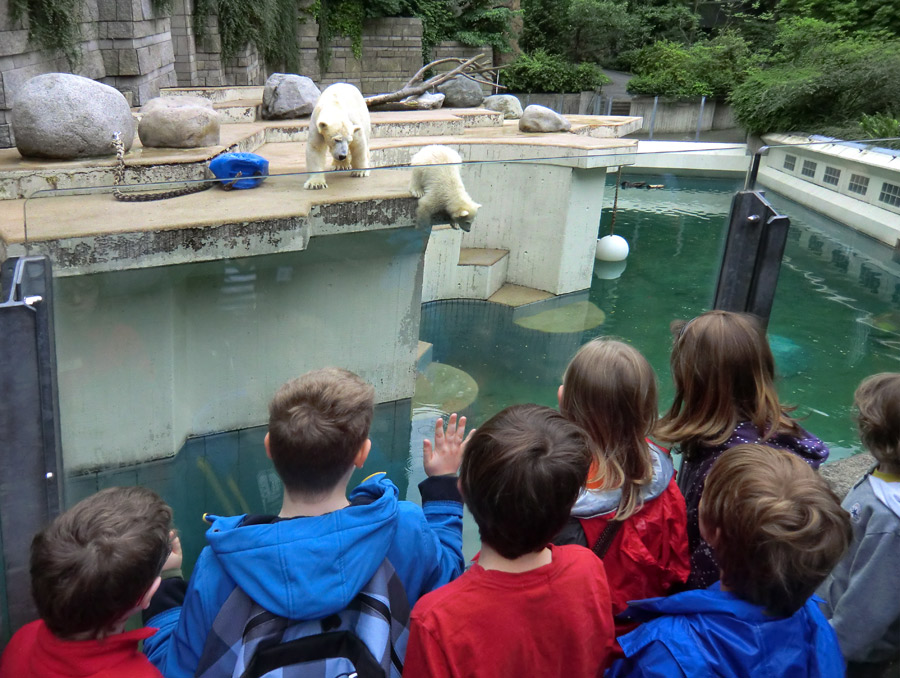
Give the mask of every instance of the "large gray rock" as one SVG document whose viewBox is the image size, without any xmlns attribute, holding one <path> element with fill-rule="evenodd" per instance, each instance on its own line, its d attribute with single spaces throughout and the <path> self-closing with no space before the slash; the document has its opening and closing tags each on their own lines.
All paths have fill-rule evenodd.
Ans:
<svg viewBox="0 0 900 678">
<path fill-rule="evenodd" d="M 820 467 L 819 472 L 824 477 L 838 497 L 843 499 L 856 482 L 877 463 L 874 457 L 867 453 L 861 453 L 837 461 L 826 464 Z"/>
<path fill-rule="evenodd" d="M 310 78 L 294 74 L 274 73 L 267 79 L 264 89 L 261 115 L 263 119 L 287 119 L 304 117 L 310 115 L 321 93 L 319 89 Z"/>
<path fill-rule="evenodd" d="M 522 106 L 518 98 L 514 95 L 498 94 L 485 98 L 482 105 L 489 110 L 503 113 L 505 119 L 520 119 L 523 114 Z"/>
<path fill-rule="evenodd" d="M 141 110 L 142 114 L 138 129 L 138 134 L 144 147 L 181 148 L 193 148 L 218 145 L 220 136 L 220 125 L 219 116 L 208 100 L 198 97 L 164 97 L 150 100 Z"/>
<path fill-rule="evenodd" d="M 444 107 L 476 107 L 480 106 L 484 98 L 483 92 L 480 84 L 466 77 L 459 75 L 439 85 L 437 89 L 445 95 Z"/>
<path fill-rule="evenodd" d="M 570 130 L 571 124 L 565 117 L 546 107 L 532 104 L 528 106 L 525 110 L 519 122 L 519 130 L 523 132 L 566 132 Z"/>
<path fill-rule="evenodd" d="M 112 144 L 113 133 L 119 132 L 126 150 L 132 146 L 134 135 L 134 122 L 125 96 L 112 87 L 81 76 L 61 73 L 50 73 L 37 76 L 26 82 L 19 91 L 12 108 L 12 126 L 18 151 L 25 157 L 64 159 L 109 155 L 115 154 Z"/>
</svg>

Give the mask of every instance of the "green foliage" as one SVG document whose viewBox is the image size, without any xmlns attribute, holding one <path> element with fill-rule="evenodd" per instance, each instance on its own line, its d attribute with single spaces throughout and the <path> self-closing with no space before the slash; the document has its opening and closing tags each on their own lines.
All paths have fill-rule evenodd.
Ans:
<svg viewBox="0 0 900 678">
<path fill-rule="evenodd" d="M 731 99 L 737 120 L 748 130 L 755 133 L 778 131 L 833 132 L 836 128 L 857 129 L 863 117 L 900 110 L 900 39 L 884 40 L 858 36 L 846 37 L 836 25 L 808 19 L 780 21 L 776 44 L 781 50 L 772 56 L 767 67 L 753 68 L 745 81 L 734 90 Z M 827 42 L 822 39 L 823 34 L 832 36 Z"/>
<path fill-rule="evenodd" d="M 637 75 L 628 82 L 628 89 L 630 93 L 681 99 L 687 99 L 705 96 L 720 99 L 726 98 L 733 87 L 743 79 L 750 61 L 750 50 L 745 40 L 735 33 L 726 32 L 713 39 L 700 42 L 688 47 L 669 41 L 656 42 L 641 49 L 634 61 L 634 71 Z"/>
<path fill-rule="evenodd" d="M 804 17 L 837 24 L 849 32 L 859 32 L 879 33 L 891 37 L 900 37 L 900 4 L 895 0 L 781 0 L 778 4 L 778 12 L 781 17 Z"/>
<path fill-rule="evenodd" d="M 151 0 L 151 6 L 155 15 L 158 17 L 171 15 L 173 0 Z"/>
<path fill-rule="evenodd" d="M 223 59 L 233 58 L 248 45 L 255 45 L 268 65 L 294 72 L 299 68 L 298 54 L 297 29 L 300 18 L 295 0 L 256 0 L 249 2 L 242 0 L 194 0 L 194 25 L 197 36 L 201 38 L 207 34 L 207 18 L 214 13 L 218 18 L 218 28 L 221 39 Z"/>
<path fill-rule="evenodd" d="M 501 73 L 501 82 L 512 92 L 536 93 L 577 92 L 597 89 L 610 81 L 595 65 L 590 63 L 574 64 L 557 55 L 550 54 L 543 50 L 538 50 L 530 55 L 523 53 L 511 64 L 505 67 Z"/>
<path fill-rule="evenodd" d="M 872 115 L 863 114 L 859 126 L 865 138 L 876 139 L 895 138 L 892 148 L 900 146 L 900 116 L 892 113 L 877 113 Z"/>
<path fill-rule="evenodd" d="M 511 50 L 509 39 L 511 22 L 514 14 L 508 7 L 494 7 L 492 0 L 464 0 L 460 5 L 457 26 L 452 38 L 466 45 L 478 47 L 488 45 L 502 52 L 507 52 Z"/>
<path fill-rule="evenodd" d="M 524 24 L 522 34 L 520 38 L 520 45 L 525 52 L 530 53 L 543 50 L 549 53 L 561 54 L 569 43 L 571 39 L 568 10 L 571 0 L 521 0 Z"/>
<path fill-rule="evenodd" d="M 84 6 L 83 0 L 9 0 L 10 15 L 14 22 L 27 19 L 29 41 L 41 49 L 62 52 L 70 69 L 74 70 L 81 62 L 80 44 L 81 40 L 80 23 Z"/>
<path fill-rule="evenodd" d="M 576 62 L 589 61 L 612 65 L 620 53 L 640 47 L 644 42 L 644 30 L 640 19 L 636 14 L 629 11 L 626 4 L 612 0 L 571 0 L 568 9 L 568 20 L 572 36 L 566 41 L 568 57 Z"/>
<path fill-rule="evenodd" d="M 363 24 L 367 16 L 365 0 L 318 0 L 315 7 L 314 15 L 319 25 L 319 54 L 320 64 L 323 70 L 327 69 L 330 58 L 330 47 L 331 41 L 336 35 L 351 38 L 351 48 L 354 55 L 359 60 L 362 56 L 362 40 Z M 372 9 L 377 10 L 377 6 Z"/>
</svg>

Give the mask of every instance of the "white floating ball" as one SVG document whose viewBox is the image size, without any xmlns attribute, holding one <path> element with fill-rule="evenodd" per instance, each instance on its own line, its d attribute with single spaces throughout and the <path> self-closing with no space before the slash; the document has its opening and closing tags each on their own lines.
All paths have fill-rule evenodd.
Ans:
<svg viewBox="0 0 900 678">
<path fill-rule="evenodd" d="M 622 261 L 626 259 L 629 253 L 629 246 L 627 242 L 623 237 L 616 235 L 608 235 L 598 239 L 596 247 L 596 258 L 602 261 Z"/>
<path fill-rule="evenodd" d="M 619 278 L 624 271 L 627 265 L 627 261 L 623 260 L 613 262 L 609 261 L 597 260 L 594 266 L 594 276 L 602 280 L 614 280 Z"/>
</svg>

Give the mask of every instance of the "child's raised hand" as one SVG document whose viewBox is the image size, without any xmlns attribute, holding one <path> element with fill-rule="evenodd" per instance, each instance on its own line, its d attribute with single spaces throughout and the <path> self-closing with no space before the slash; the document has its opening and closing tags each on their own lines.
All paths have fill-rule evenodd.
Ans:
<svg viewBox="0 0 900 678">
<path fill-rule="evenodd" d="M 430 440 L 426 439 L 423 444 L 423 463 L 426 474 L 428 477 L 457 473 L 462 460 L 462 456 L 465 445 L 472 437 L 476 429 L 472 429 L 464 438 L 466 421 L 466 417 L 457 417 L 457 413 L 452 413 L 449 418 L 445 432 L 443 418 L 437 418 L 435 425 L 435 438 L 433 446 Z"/>
<path fill-rule="evenodd" d="M 175 530 L 171 530 L 169 535 L 171 551 L 163 566 L 162 572 L 180 570 L 182 566 L 183 556 L 182 549 L 179 536 Z"/>
</svg>

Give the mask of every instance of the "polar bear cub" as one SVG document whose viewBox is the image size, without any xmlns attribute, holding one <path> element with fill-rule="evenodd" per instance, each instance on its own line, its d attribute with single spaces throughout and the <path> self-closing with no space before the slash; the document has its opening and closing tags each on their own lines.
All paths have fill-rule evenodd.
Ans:
<svg viewBox="0 0 900 678">
<path fill-rule="evenodd" d="M 419 198 L 417 217 L 420 224 L 428 223 L 431 217 L 440 212 L 449 213 L 452 227 L 469 232 L 473 221 L 481 205 L 473 201 L 467 192 L 460 177 L 460 167 L 462 160 L 459 154 L 451 148 L 441 145 L 431 145 L 423 148 L 412 157 L 410 164 L 414 167 L 413 174 L 409 189 L 413 196 Z"/>
<path fill-rule="evenodd" d="M 311 173 L 304 185 L 305 189 L 320 189 L 328 187 L 324 173 L 327 162 L 329 152 L 334 159 L 334 168 L 343 170 L 352 169 L 351 176 L 364 177 L 369 175 L 370 160 L 368 143 L 371 127 L 369 111 L 358 88 L 348 83 L 336 83 L 326 88 L 321 94 L 311 115 L 306 150 L 306 170 Z"/>
</svg>

